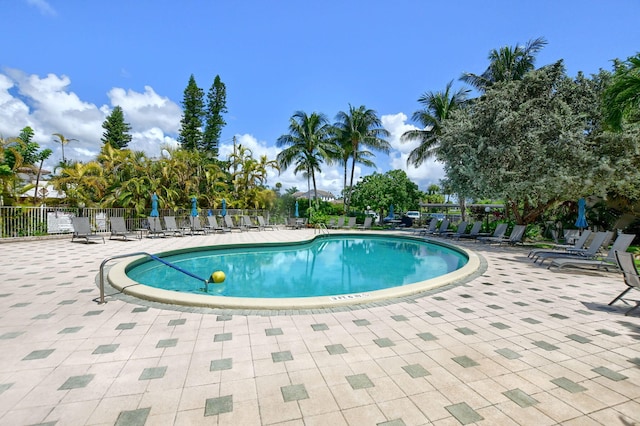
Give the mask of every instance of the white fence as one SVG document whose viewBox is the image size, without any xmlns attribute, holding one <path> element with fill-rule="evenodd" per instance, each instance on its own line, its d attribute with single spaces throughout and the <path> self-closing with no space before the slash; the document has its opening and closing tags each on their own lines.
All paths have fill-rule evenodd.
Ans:
<svg viewBox="0 0 640 426">
<path fill-rule="evenodd" d="M 117 216 L 124 217 L 128 229 L 137 229 L 147 227 L 147 216 L 139 216 L 133 209 L 115 208 L 65 208 L 40 206 L 42 207 L 25 207 L 3 206 L 0 209 L 0 239 L 4 240 L 31 237 L 37 237 L 63 235 L 73 233 L 71 218 L 77 216 L 88 216 L 94 230 L 100 233 L 110 233 L 108 217 Z M 160 216 L 175 216 L 180 223 L 188 223 L 188 218 L 191 213 L 190 209 L 171 210 L 165 209 L 159 209 Z M 233 216 L 242 214 L 255 215 L 267 213 L 259 210 L 242 210 L 228 209 L 228 214 Z M 200 214 L 204 216 L 209 214 L 220 215 L 220 209 L 200 209 Z"/>
</svg>

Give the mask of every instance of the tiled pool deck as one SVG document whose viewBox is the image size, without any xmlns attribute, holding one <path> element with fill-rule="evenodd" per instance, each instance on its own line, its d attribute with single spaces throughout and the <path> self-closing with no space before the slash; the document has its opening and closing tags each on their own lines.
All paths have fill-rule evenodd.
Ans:
<svg viewBox="0 0 640 426">
<path fill-rule="evenodd" d="M 486 260 L 486 270 L 472 281 L 418 297 L 351 310 L 342 308 L 301 312 L 252 312 L 173 308 L 110 294 L 105 305 L 97 305 L 96 277 L 101 261 L 108 256 L 139 251 L 155 253 L 189 246 L 234 242 L 289 241 L 312 236 L 312 230 L 285 230 L 91 244 L 70 243 L 69 239 L 0 243 L 0 425 L 212 425 L 455 425 L 476 423 L 491 425 L 640 425 L 640 316 L 624 316 L 624 304 L 612 309 L 606 304 L 625 287 L 618 273 L 551 272 L 526 260 L 526 249 L 465 243 Z"/>
</svg>

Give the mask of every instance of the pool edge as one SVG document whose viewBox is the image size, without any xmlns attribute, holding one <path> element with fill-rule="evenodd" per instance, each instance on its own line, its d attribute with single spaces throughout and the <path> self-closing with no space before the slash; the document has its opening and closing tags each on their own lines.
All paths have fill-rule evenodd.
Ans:
<svg viewBox="0 0 640 426">
<path fill-rule="evenodd" d="M 435 278 L 406 285 L 373 291 L 365 293 L 330 296 L 324 296 L 297 298 L 247 298 L 183 293 L 160 289 L 141 284 L 129 278 L 125 271 L 129 264 L 140 260 L 143 256 L 136 257 L 116 264 L 110 269 L 107 275 L 107 282 L 115 289 L 125 294 L 144 300 L 173 305 L 207 308 L 256 310 L 322 309 L 360 304 L 367 304 L 379 301 L 410 296 L 455 283 L 472 275 L 481 267 L 480 257 L 472 251 L 462 247 L 432 239 L 426 239 L 426 241 L 451 248 L 465 254 L 468 259 L 466 265 L 457 270 Z M 393 235 L 399 238 L 425 240 L 421 238 L 403 235 Z M 321 236 L 315 236 L 302 242 L 310 241 Z M 344 235 L 352 235 L 350 232 Z"/>
</svg>

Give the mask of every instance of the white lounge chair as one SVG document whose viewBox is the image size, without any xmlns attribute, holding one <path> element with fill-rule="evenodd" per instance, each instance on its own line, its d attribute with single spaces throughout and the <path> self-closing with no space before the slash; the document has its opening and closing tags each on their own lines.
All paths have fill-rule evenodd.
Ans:
<svg viewBox="0 0 640 426">
<path fill-rule="evenodd" d="M 77 239 L 82 239 L 86 243 L 100 240 L 105 243 L 104 237 L 92 231 L 90 223 L 88 217 L 73 217 L 72 220 L 73 232 L 71 241 L 73 242 Z"/>
<path fill-rule="evenodd" d="M 219 232 L 223 233 L 225 232 L 225 228 L 219 225 L 215 216 L 211 215 L 212 216 L 207 216 L 207 219 L 208 225 L 206 225 L 207 229 L 213 232 Z"/>
<path fill-rule="evenodd" d="M 175 216 L 165 216 L 163 217 L 164 223 L 165 225 L 164 230 L 166 233 L 170 233 L 175 236 L 184 236 L 184 229 L 179 228 L 176 222 L 176 220 Z"/>
<path fill-rule="evenodd" d="M 245 230 L 249 231 L 250 230 L 254 230 L 261 231 L 260 226 L 253 223 L 248 215 L 243 215 L 242 217 L 241 215 L 242 226 L 243 226 Z"/>
<path fill-rule="evenodd" d="M 243 231 L 243 227 L 238 225 L 234 224 L 232 217 L 228 215 L 224 215 L 224 222 L 226 227 L 229 231 L 230 232 L 234 230 L 237 230 L 241 232 Z"/>
<path fill-rule="evenodd" d="M 619 234 L 605 257 L 600 257 L 592 256 L 591 258 L 577 257 L 571 258 L 569 257 L 553 259 L 548 268 L 555 267 L 559 269 L 567 267 L 579 268 L 598 269 L 604 268 L 606 270 L 618 268 L 618 264 L 615 256 L 615 252 L 625 252 L 626 250 L 633 241 L 635 237 L 635 234 Z"/>
<path fill-rule="evenodd" d="M 267 223 L 263 216 L 257 216 L 258 224 L 260 228 L 260 229 L 264 230 L 268 229 L 275 230 L 275 228 L 274 226 Z"/>
<path fill-rule="evenodd" d="M 633 289 L 640 291 L 640 276 L 636 267 L 633 254 L 625 251 L 615 251 L 614 254 L 618 267 L 623 272 L 624 281 L 627 286 L 628 287 L 607 305 L 612 305 L 619 300 L 621 300 L 626 303 L 629 301 L 623 297 Z M 625 312 L 625 316 L 627 315 L 640 306 L 640 300 L 632 300 L 635 302 L 635 306 Z"/>
<path fill-rule="evenodd" d="M 372 222 L 372 217 L 370 216 L 366 216 L 362 225 L 358 225 L 357 228 L 362 230 L 366 230 L 371 228 Z"/>
<path fill-rule="evenodd" d="M 535 259 L 539 254 L 544 253 L 561 253 L 568 250 L 583 250 L 586 243 L 592 232 L 589 230 L 584 230 L 583 232 L 575 242 L 574 244 L 557 244 L 551 249 L 546 249 L 542 248 L 534 249 L 529 252 L 528 257 Z"/>
<path fill-rule="evenodd" d="M 548 258 L 553 260 L 565 258 L 573 259 L 577 259 L 581 257 L 584 259 L 592 259 L 596 257 L 602 247 L 603 247 L 607 240 L 610 240 L 610 236 L 611 232 L 607 231 L 608 232 L 596 232 L 587 249 L 577 251 L 570 251 L 554 253 L 540 253 L 534 263 L 539 262 L 540 264 L 544 263 Z"/>
<path fill-rule="evenodd" d="M 494 242 L 497 240 L 501 240 L 504 236 L 506 232 L 508 226 L 509 225 L 505 223 L 501 223 L 496 226 L 496 227 L 493 234 L 490 236 L 480 236 L 476 238 L 476 241 L 484 242 L 486 241 L 490 242 Z"/>
<path fill-rule="evenodd" d="M 111 233 L 109 239 L 119 239 L 125 241 L 136 239 L 136 233 L 127 229 L 125 221 L 123 217 L 117 216 L 113 216 L 109 218 L 110 228 Z"/>
</svg>

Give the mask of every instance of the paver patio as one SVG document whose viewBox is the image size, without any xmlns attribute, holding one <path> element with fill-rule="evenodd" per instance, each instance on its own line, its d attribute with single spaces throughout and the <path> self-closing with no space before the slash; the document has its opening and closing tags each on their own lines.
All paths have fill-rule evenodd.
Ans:
<svg viewBox="0 0 640 426">
<path fill-rule="evenodd" d="M 526 249 L 461 242 L 486 260 L 486 270 L 472 280 L 424 295 L 361 307 L 305 311 L 236 311 L 175 307 L 134 300 L 107 289 L 108 303 L 98 306 L 96 280 L 100 262 L 108 256 L 139 251 L 158 252 L 192 246 L 234 242 L 293 241 L 314 236 L 312 230 L 282 230 L 88 244 L 71 243 L 68 239 L 0 243 L 0 425 L 199 425 L 457 425 L 474 423 L 492 425 L 640 425 L 640 317 L 623 315 L 625 305 L 610 307 L 606 304 L 625 287 L 618 273 L 569 271 L 552 272 L 527 260 Z"/>
</svg>

